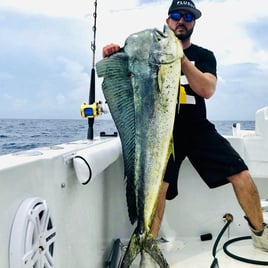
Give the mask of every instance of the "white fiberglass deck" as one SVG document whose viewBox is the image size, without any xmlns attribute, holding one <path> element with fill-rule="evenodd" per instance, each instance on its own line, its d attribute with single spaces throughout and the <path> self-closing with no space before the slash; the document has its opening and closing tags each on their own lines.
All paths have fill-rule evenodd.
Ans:
<svg viewBox="0 0 268 268">
<path fill-rule="evenodd" d="M 213 262 L 212 251 L 214 240 L 208 241 L 200 241 L 199 237 L 193 238 L 180 239 L 170 242 L 159 243 L 161 249 L 169 264 L 170 268 L 209 268 Z M 228 249 L 230 252 L 243 258 L 255 260 L 264 262 L 268 262 L 268 253 L 253 248 L 251 244 L 251 240 L 240 241 L 229 246 Z M 225 254 L 221 247 L 217 253 L 218 264 L 220 268 L 244 268 L 265 267 L 262 265 L 252 264 L 239 261 L 232 258 Z M 139 257 L 138 257 L 131 266 L 131 268 L 139 268 Z M 147 268 L 153 268 L 152 266 Z"/>
</svg>

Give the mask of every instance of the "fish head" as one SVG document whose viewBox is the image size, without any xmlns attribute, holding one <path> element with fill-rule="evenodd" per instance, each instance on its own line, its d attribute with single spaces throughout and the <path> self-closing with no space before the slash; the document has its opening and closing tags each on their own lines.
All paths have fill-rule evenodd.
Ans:
<svg viewBox="0 0 268 268">
<path fill-rule="evenodd" d="M 181 44 L 172 30 L 166 25 L 164 25 L 164 27 L 163 32 L 157 30 L 155 34 L 159 44 L 159 49 L 160 49 L 158 54 L 159 63 L 162 64 L 168 64 L 178 60 L 182 58 L 183 56 L 183 49 Z"/>
<path fill-rule="evenodd" d="M 169 64 L 174 62 L 178 60 L 183 57 L 183 50 L 182 46 L 180 42 L 177 38 L 174 32 L 166 25 L 164 25 L 163 31 L 158 30 L 157 28 L 149 29 L 133 34 L 128 37 L 126 41 L 125 50 L 131 59 L 139 60 L 141 62 L 155 66 L 162 64 Z"/>
<path fill-rule="evenodd" d="M 137 59 L 141 61 L 143 60 L 147 60 L 151 51 L 151 47 L 152 45 L 155 41 L 154 35 L 154 31 L 151 29 L 147 29 L 136 33 L 134 33 L 129 36 L 128 37 L 125 42 L 124 49 L 129 58 L 134 59 L 132 58 Z"/>
<path fill-rule="evenodd" d="M 134 62 L 139 62 L 139 71 L 146 73 L 149 65 L 153 68 L 158 68 L 159 65 L 172 63 L 182 58 L 183 54 L 183 50 L 181 44 L 178 40 L 173 31 L 165 24 L 163 32 L 155 28 L 153 29 L 148 29 L 132 34 L 127 38 L 124 46 L 124 50 L 128 56 L 130 60 L 130 65 L 135 66 Z M 130 70 L 135 73 L 138 70 Z"/>
</svg>

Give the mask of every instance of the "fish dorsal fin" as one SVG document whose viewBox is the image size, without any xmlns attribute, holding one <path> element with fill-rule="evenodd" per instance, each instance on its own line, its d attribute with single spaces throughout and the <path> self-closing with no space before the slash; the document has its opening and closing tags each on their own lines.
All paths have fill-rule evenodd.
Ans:
<svg viewBox="0 0 268 268">
<path fill-rule="evenodd" d="M 123 150 L 124 170 L 126 181 L 126 193 L 128 206 L 129 216 L 131 223 L 136 222 L 137 215 L 134 180 L 134 168 L 135 146 L 135 122 L 134 109 L 133 90 L 132 88 L 130 74 L 128 70 L 128 57 L 123 51 L 103 59 L 96 64 L 97 73 L 99 77 L 103 77 L 102 88 L 103 92 L 120 137 Z"/>
</svg>

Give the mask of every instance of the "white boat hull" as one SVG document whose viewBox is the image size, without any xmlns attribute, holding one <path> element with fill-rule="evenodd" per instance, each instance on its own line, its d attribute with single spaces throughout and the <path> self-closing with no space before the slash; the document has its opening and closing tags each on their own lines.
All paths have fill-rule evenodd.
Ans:
<svg viewBox="0 0 268 268">
<path fill-rule="evenodd" d="M 100 138 L 93 141 L 78 141 L 49 148 L 41 148 L 16 154 L 5 155 L 0 157 L 0 187 L 1 191 L 0 200 L 0 267 L 14 268 L 16 261 L 21 265 L 15 268 L 35 266 L 28 266 L 21 260 L 30 259 L 25 257 L 31 251 L 36 260 L 45 258 L 45 244 L 53 241 L 53 252 L 51 252 L 50 267 L 68 268 L 105 267 L 105 262 L 109 255 L 113 241 L 118 238 L 122 243 L 126 243 L 134 229 L 129 222 L 126 205 L 122 155 L 119 138 Z M 159 243 L 171 267 L 209 268 L 213 260 L 212 253 L 213 243 L 226 222 L 222 219 L 226 213 L 232 213 L 234 220 L 223 237 L 219 247 L 227 240 L 232 237 L 249 235 L 249 230 L 242 211 L 237 202 L 231 184 L 210 190 L 202 181 L 187 159 L 183 163 L 180 174 L 179 183 L 179 195 L 174 201 L 168 201 L 164 221 L 159 235 L 167 239 L 169 243 Z M 236 131 L 236 136 L 226 137 L 240 153 L 247 163 L 258 187 L 262 199 L 268 201 L 268 107 L 257 112 L 256 123 L 256 131 Z M 44 232 L 32 232 L 38 238 L 34 244 L 23 231 L 16 233 L 16 219 L 21 204 L 28 201 L 42 200 L 49 210 L 41 214 L 39 221 L 46 212 L 51 218 L 55 232 L 47 236 L 45 241 L 42 239 Z M 91 155 L 94 150 L 103 161 L 99 165 L 94 163 L 92 169 L 99 171 L 87 183 L 82 184 L 77 171 L 74 167 L 74 157 L 85 152 L 87 149 L 89 153 L 89 159 L 97 159 Z M 231 247 L 245 257 L 268 261 L 268 255 L 253 248 L 248 240 L 241 245 Z M 217 255 L 220 267 L 259 267 L 253 265 L 242 263 L 229 257 L 221 250 Z M 34 210 L 29 202 L 20 215 L 21 221 L 27 219 L 29 212 Z M 204 234 L 212 234 L 212 240 L 201 241 L 200 236 Z M 14 236 L 22 246 L 26 243 L 29 247 L 15 246 Z M 112 148 L 112 156 L 107 152 L 107 148 Z M 33 222 L 33 229 L 39 223 Z M 138 267 L 136 261 L 132 267 Z M 268 212 L 263 211 L 266 218 Z"/>
</svg>

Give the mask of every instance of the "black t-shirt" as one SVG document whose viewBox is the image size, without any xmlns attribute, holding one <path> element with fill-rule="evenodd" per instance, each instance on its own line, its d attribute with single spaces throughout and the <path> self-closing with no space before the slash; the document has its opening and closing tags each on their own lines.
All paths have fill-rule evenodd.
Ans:
<svg viewBox="0 0 268 268">
<path fill-rule="evenodd" d="M 186 76 L 182 73 L 181 79 L 180 96 L 180 103 L 179 112 L 176 116 L 176 123 L 182 124 L 186 126 L 190 126 L 203 121 L 206 120 L 206 106 L 204 98 L 196 94 L 190 87 L 187 80 Z M 190 47 L 184 50 L 184 53 L 189 60 L 201 71 L 210 73 L 216 76 L 216 59 L 213 52 L 193 44 Z"/>
</svg>

